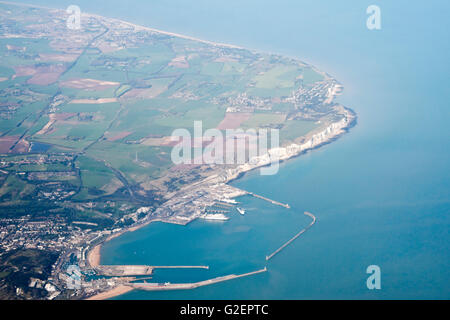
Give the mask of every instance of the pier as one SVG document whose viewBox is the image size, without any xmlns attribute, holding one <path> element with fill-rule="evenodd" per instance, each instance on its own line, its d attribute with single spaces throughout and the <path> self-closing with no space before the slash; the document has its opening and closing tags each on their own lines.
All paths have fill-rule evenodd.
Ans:
<svg viewBox="0 0 450 320">
<path fill-rule="evenodd" d="M 268 271 L 266 267 L 263 269 L 243 274 L 237 275 L 233 274 L 206 280 L 193 283 L 173 283 L 175 284 L 169 283 L 130 283 L 129 285 L 136 289 L 151 291 L 172 290 L 180 290 L 193 289 L 198 287 L 205 286 L 238 278 L 245 277 L 265 272 Z"/>
<path fill-rule="evenodd" d="M 272 253 L 270 255 L 266 256 L 266 261 L 270 260 L 272 258 L 277 254 L 280 252 L 295 240 L 301 235 L 314 225 L 316 221 L 316 217 L 312 214 L 308 212 L 305 212 L 303 213 L 311 218 L 312 218 L 312 222 L 307 227 L 303 229 L 293 237 L 276 250 Z"/>
<path fill-rule="evenodd" d="M 199 266 L 152 266 L 153 269 L 204 269 L 209 270 L 209 266 L 205 266 L 201 265 Z"/>
<path fill-rule="evenodd" d="M 215 203 L 214 206 L 220 206 L 229 207 L 229 208 L 234 206 L 236 204 L 231 204 L 219 201 Z"/>
<path fill-rule="evenodd" d="M 106 276 L 118 276 L 122 277 L 127 276 L 137 276 L 152 275 L 155 268 L 156 269 L 209 269 L 209 266 L 159 266 L 137 265 L 103 265 L 95 267 L 96 273 Z"/>
<path fill-rule="evenodd" d="M 290 209 L 290 208 L 289 204 L 286 204 L 270 199 L 263 196 L 261 196 L 251 192 L 247 192 L 248 194 L 252 196 L 269 202 L 275 205 L 278 205 L 284 207 L 288 209 Z"/>
</svg>

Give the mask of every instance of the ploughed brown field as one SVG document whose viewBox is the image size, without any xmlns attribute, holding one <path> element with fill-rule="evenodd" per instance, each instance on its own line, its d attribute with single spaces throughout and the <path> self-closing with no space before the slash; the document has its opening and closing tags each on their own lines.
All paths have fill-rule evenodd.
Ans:
<svg viewBox="0 0 450 320">
<path fill-rule="evenodd" d="M 230 129 L 235 129 L 239 128 L 241 124 L 249 119 L 252 114 L 250 113 L 228 113 L 230 112 L 226 113 L 225 118 L 221 121 L 217 127 L 217 129 L 221 130 Z"/>
<path fill-rule="evenodd" d="M 117 98 L 101 98 L 99 99 L 75 99 L 69 102 L 71 104 L 101 104 L 117 102 Z"/>
<path fill-rule="evenodd" d="M 79 78 L 77 79 L 73 79 L 65 81 L 64 80 L 61 84 L 62 87 L 66 87 L 70 88 L 79 89 L 100 90 L 104 90 L 113 87 L 117 86 L 120 84 L 118 82 L 104 81 L 92 79 L 83 79 Z"/>
<path fill-rule="evenodd" d="M 48 85 L 56 82 L 60 76 L 66 69 L 65 65 L 61 65 L 57 65 L 41 66 L 38 67 L 34 66 L 21 66 L 15 67 L 15 77 L 26 76 L 33 76 L 26 82 L 30 84 L 43 85 Z"/>
<path fill-rule="evenodd" d="M 68 62 L 72 62 L 76 60 L 78 56 L 77 54 L 39 54 L 40 60 L 43 61 L 49 61 Z"/>
<path fill-rule="evenodd" d="M 107 137 L 107 140 L 113 142 L 124 138 L 131 134 L 133 132 L 126 131 L 122 131 L 124 132 L 121 132 L 113 136 Z"/>
<path fill-rule="evenodd" d="M 130 90 L 123 95 L 122 98 L 127 99 L 151 99 L 156 97 L 160 94 L 167 90 L 167 87 L 163 86 L 159 87 L 145 88 L 135 88 Z"/>
<path fill-rule="evenodd" d="M 5 137 L 0 137 L 0 153 L 8 153 L 9 151 L 9 150 L 18 139 L 20 137 L 16 136 L 7 136 Z"/>
<path fill-rule="evenodd" d="M 17 143 L 13 150 L 10 151 L 11 148 L 16 142 L 20 137 L 18 136 L 7 136 L 3 137 L 0 137 L 0 153 L 3 153 L 2 154 L 11 152 L 16 153 L 24 153 L 28 151 L 29 143 L 23 139 Z"/>
</svg>

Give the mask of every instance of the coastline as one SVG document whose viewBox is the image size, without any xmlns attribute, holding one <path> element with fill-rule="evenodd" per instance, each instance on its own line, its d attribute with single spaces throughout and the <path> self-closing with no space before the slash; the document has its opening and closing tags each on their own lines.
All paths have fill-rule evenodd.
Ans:
<svg viewBox="0 0 450 320">
<path fill-rule="evenodd" d="M 134 288 L 129 286 L 124 285 L 120 285 L 108 291 L 102 292 L 90 297 L 89 297 L 84 300 L 104 300 L 108 299 L 124 294 L 133 290 L 134 290 Z"/>
<path fill-rule="evenodd" d="M 89 266 L 94 269 L 100 266 L 101 258 L 101 249 L 103 245 L 107 242 L 120 236 L 128 232 L 133 232 L 146 226 L 154 222 L 162 222 L 166 223 L 181 224 L 158 218 L 156 218 L 151 220 L 145 221 L 138 225 L 134 226 L 121 230 L 121 231 L 109 236 L 105 239 L 101 241 L 88 251 L 86 261 Z M 86 298 L 83 300 L 104 300 L 112 298 L 126 293 L 136 289 L 131 286 L 121 284 L 116 287 L 110 290 L 103 292 L 98 293 L 92 296 Z M 186 225 L 196 219 L 189 220 L 183 225 Z"/>
<path fill-rule="evenodd" d="M 153 222 L 160 222 L 171 223 L 159 218 L 154 218 L 156 219 L 149 220 L 141 223 L 141 224 L 124 229 L 116 233 L 109 236 L 105 239 L 97 244 L 91 249 L 89 251 L 87 255 L 87 259 L 88 264 L 91 268 L 95 268 L 100 266 L 101 258 L 101 248 L 103 244 L 128 232 L 133 232 L 143 227 L 148 225 Z"/>
<path fill-rule="evenodd" d="M 348 126 L 342 128 L 342 132 L 330 138 L 325 141 L 310 148 L 302 150 L 295 154 L 289 156 L 285 158 L 278 159 L 279 163 L 288 162 L 286 161 L 292 160 L 305 154 L 313 151 L 331 143 L 339 139 L 344 134 L 349 132 L 351 128 L 355 127 L 357 124 L 357 117 L 356 113 L 350 108 L 345 107 L 345 109 L 349 111 L 354 117 L 352 121 L 350 122 Z M 235 181 L 243 177 L 247 174 L 259 168 L 266 167 L 271 164 L 263 164 L 265 165 L 258 166 L 246 171 L 241 171 L 235 176 L 231 178 L 225 182 L 227 184 L 231 182 Z"/>
<path fill-rule="evenodd" d="M 169 219 L 157 218 L 141 222 L 140 224 L 129 227 L 115 234 L 111 235 L 88 251 L 87 260 L 88 264 L 93 268 L 94 268 L 100 265 L 101 257 L 101 247 L 107 242 L 122 235 L 127 232 L 132 232 L 144 227 L 155 221 L 175 224 L 186 225 L 198 218 L 199 217 L 193 217 L 193 218 L 182 223 L 178 221 L 172 221 Z M 311 145 L 310 147 L 303 149 L 279 159 L 279 162 L 287 161 L 298 157 L 306 153 L 314 150 L 331 143 L 346 133 L 357 124 L 357 117 L 355 112 L 349 108 L 345 108 L 346 112 L 350 115 L 350 120 L 346 123 L 347 125 L 339 128 L 336 134 L 326 138 L 325 140 L 313 145 L 311 141 L 314 140 L 315 135 L 322 134 L 322 131 L 313 135 L 308 141 Z M 94 299 L 98 300 L 109 299 L 136 289 L 133 287 L 126 286 L 122 284 L 106 292 L 99 293 L 87 299 L 89 300 Z M 259 168 L 270 165 L 270 163 L 253 167 L 247 170 L 239 170 L 225 181 L 225 185 L 242 177 L 247 173 Z M 200 184 L 203 181 L 199 181 Z"/>
<path fill-rule="evenodd" d="M 332 123 L 322 131 L 306 135 L 308 141 L 301 145 L 293 144 L 291 146 L 284 148 L 286 153 L 276 160 L 282 162 L 294 158 L 332 142 L 348 131 L 352 127 L 356 124 L 356 114 L 353 110 L 343 107 L 350 120 L 341 125 L 341 121 Z M 193 217 L 184 222 L 174 221 L 169 218 L 157 218 L 145 220 L 135 225 L 128 227 L 101 240 L 91 249 L 88 250 L 87 258 L 87 262 L 90 267 L 94 269 L 100 265 L 101 261 L 101 248 L 107 242 L 128 232 L 132 232 L 144 227 L 155 221 L 167 223 L 173 223 L 186 225 L 198 218 Z M 216 46 L 238 49 L 244 49 L 237 46 L 209 41 L 174 33 L 138 25 L 118 19 L 105 17 L 94 14 L 84 13 L 82 14 L 87 17 L 93 17 L 108 23 L 118 23 L 133 27 L 136 31 L 143 30 L 194 41 Z M 255 165 L 247 164 L 232 170 L 231 174 L 226 176 L 224 183 L 227 184 L 242 177 L 246 173 L 262 167 L 272 165 L 269 157 L 269 162 Z M 129 292 L 135 288 L 121 284 L 106 292 L 101 292 L 86 299 L 90 300 L 97 300 L 108 299 Z M 39 7 L 41 8 L 63 12 L 62 9 Z M 332 132 L 328 129 L 339 123 L 336 128 L 336 132 Z M 0 3 L 4 3 L 14 5 L 20 5 L 22 4 L 0 1 Z M 321 74 L 332 79 L 326 72 L 320 71 Z M 329 101 L 332 101 L 337 94 L 333 94 Z M 305 64 L 311 67 L 318 71 L 313 65 Z M 32 7 L 38 7 L 40 6 L 26 5 Z M 291 151 L 287 149 L 291 147 Z M 199 181 L 200 184 L 204 181 Z"/>
<path fill-rule="evenodd" d="M 234 49 L 245 49 L 235 45 L 217 42 L 201 39 L 173 32 L 166 31 L 154 28 L 144 26 L 136 24 L 116 18 L 110 18 L 90 13 L 82 13 L 87 17 L 93 17 L 101 20 L 105 20 L 114 23 L 114 22 L 124 24 L 128 26 L 132 27 L 137 31 L 143 30 L 166 35 L 170 36 L 184 39 L 198 42 L 203 43 L 210 45 L 229 48 Z"/>
<path fill-rule="evenodd" d="M 140 30 L 144 30 L 152 32 L 180 38 L 199 42 L 215 46 L 237 49 L 244 49 L 242 47 L 230 44 L 211 41 L 202 39 L 173 32 L 166 31 L 158 29 L 135 24 L 134 23 L 116 18 L 111 18 L 92 13 L 86 12 L 82 12 L 82 16 L 89 17 L 93 17 L 102 20 L 124 24 L 133 27 L 136 31 Z M 30 4 L 26 3 L 6 1 L 0 1 L 1 4 L 13 5 L 18 6 L 25 7 L 42 9 L 52 11 L 56 10 L 64 14 L 66 9 L 55 8 L 39 5 Z"/>
<path fill-rule="evenodd" d="M 99 244 L 90 250 L 87 256 L 87 261 L 89 265 L 93 268 L 97 267 L 100 265 L 100 261 L 101 255 L 100 257 L 101 244 Z"/>
</svg>

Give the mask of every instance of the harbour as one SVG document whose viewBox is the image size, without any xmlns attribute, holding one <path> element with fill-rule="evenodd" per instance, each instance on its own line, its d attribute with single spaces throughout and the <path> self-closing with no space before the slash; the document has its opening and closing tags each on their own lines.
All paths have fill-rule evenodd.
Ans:
<svg viewBox="0 0 450 320">
<path fill-rule="evenodd" d="M 289 204 L 285 204 L 274 200 L 272 200 L 266 197 L 259 195 L 256 194 L 252 192 L 248 192 L 248 194 L 252 196 L 266 201 L 271 203 L 275 205 L 281 206 L 287 209 L 291 209 L 290 208 Z"/>
<path fill-rule="evenodd" d="M 279 52 L 302 58 L 335 76 L 344 84 L 344 94 L 339 100 L 357 111 L 360 122 L 350 134 L 327 146 L 281 165 L 279 175 L 261 177 L 257 172 L 248 174 L 232 185 L 274 199 L 284 199 L 295 210 L 310 210 L 320 217 L 320 223 L 296 242 L 296 248 L 271 260 L 270 270 L 257 277 L 244 278 L 247 290 L 243 290 L 240 281 L 217 283 L 212 291 L 206 286 L 195 290 L 153 291 L 135 290 L 122 295 L 121 299 L 360 299 L 401 298 L 424 299 L 449 297 L 448 250 L 442 250 L 442 243 L 448 239 L 448 214 L 449 174 L 445 139 L 449 136 L 447 122 L 448 45 L 444 40 L 436 42 L 430 34 L 443 39 L 447 38 L 445 10 L 441 10 L 442 19 L 429 23 L 430 7 L 419 7 L 404 0 L 382 4 L 382 15 L 395 23 L 384 24 L 381 31 L 368 31 L 364 23 L 366 7 L 356 1 L 347 3 L 325 1 L 329 10 L 324 10 L 323 3 L 300 1 L 292 7 L 246 2 L 241 8 L 244 18 L 235 20 L 226 28 L 217 16 L 229 11 L 230 3 L 210 3 L 207 7 L 211 14 L 205 17 L 203 5 L 190 7 L 189 20 L 181 14 L 169 15 L 167 9 L 153 8 L 138 16 L 121 17 L 181 32 L 189 26 L 191 33 L 203 38 L 218 39 L 273 52 Z M 193 221 L 184 231 L 181 226 L 157 224 L 115 240 L 106 245 L 102 259 L 108 263 L 160 263 L 207 264 L 224 274 L 239 273 L 264 267 L 267 247 L 276 247 L 292 234 L 296 234 L 303 221 L 298 217 L 289 217 L 290 212 L 279 206 L 268 206 L 253 199 L 238 199 L 245 208 L 255 208 L 259 215 L 247 214 L 222 224 L 208 223 L 206 228 L 201 220 Z M 376 263 L 390 276 L 389 284 L 377 293 L 366 289 L 365 282 L 365 267 Z M 203 280 L 200 275 L 186 274 L 175 280 L 194 282 Z M 163 274 L 160 282 L 175 281 L 169 275 Z M 261 6 L 260 15 L 253 15 L 255 6 Z M 335 23 L 336 16 L 345 18 L 345 23 Z M 227 265 L 234 265 L 238 271 L 228 272 Z M 174 246 L 171 241 L 183 240 L 183 245 Z M 301 42 L 291 36 L 296 33 L 302 35 Z M 423 52 L 433 57 L 424 59 Z M 209 28 L 204 31 L 206 17 Z M 411 290 L 412 278 L 416 290 Z M 411 18 L 418 24 L 410 25 Z"/>
<path fill-rule="evenodd" d="M 312 214 L 308 212 L 304 212 L 304 214 L 312 218 L 312 222 L 307 227 L 303 229 L 293 237 L 282 245 L 282 246 L 266 257 L 266 261 L 268 261 L 274 257 L 275 255 L 279 253 L 294 241 L 299 237 L 311 227 L 315 224 L 316 220 L 316 217 Z"/>
<path fill-rule="evenodd" d="M 101 265 L 94 268 L 97 274 L 107 276 L 115 276 L 113 277 L 122 276 L 135 276 L 152 275 L 155 269 L 204 269 L 208 270 L 210 266 L 158 266 L 136 265 Z"/>
<path fill-rule="evenodd" d="M 171 282 L 163 283 L 134 283 L 130 284 L 133 288 L 143 290 L 149 291 L 170 290 L 181 290 L 194 289 L 199 287 L 206 286 L 235 279 L 246 277 L 262 273 L 267 271 L 266 266 L 265 268 L 251 272 L 242 274 L 232 274 L 218 277 L 211 279 L 206 280 L 193 283 L 169 283 Z"/>
</svg>

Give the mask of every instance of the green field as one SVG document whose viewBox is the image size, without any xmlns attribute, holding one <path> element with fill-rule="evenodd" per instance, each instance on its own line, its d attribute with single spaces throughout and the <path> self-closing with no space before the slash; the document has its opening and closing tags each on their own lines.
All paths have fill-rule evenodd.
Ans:
<svg viewBox="0 0 450 320">
<path fill-rule="evenodd" d="M 283 127 L 280 131 L 280 138 L 282 142 L 287 141 L 294 141 L 295 139 L 300 137 L 315 129 L 319 126 L 316 122 L 312 121 L 302 120 L 289 120 L 285 122 Z"/>
<path fill-rule="evenodd" d="M 170 156 L 172 148 L 164 141 L 175 129 L 186 128 L 192 133 L 195 121 L 202 121 L 203 131 L 216 127 L 225 119 L 228 108 L 235 112 L 250 113 L 249 119 L 239 124 L 242 129 L 279 128 L 282 142 L 290 142 L 318 127 L 315 121 L 286 119 L 300 118 L 294 97 L 296 92 L 306 90 L 326 78 L 310 67 L 296 60 L 276 55 L 213 45 L 143 30 L 138 31 L 95 18 L 79 32 L 66 32 L 66 26 L 51 13 L 43 9 L 29 9 L 0 4 L 0 18 L 9 24 L 0 40 L 0 142 L 6 152 L 11 151 L 8 144 L 20 141 L 24 159 L 13 158 L 11 154 L 3 158 L 0 186 L 0 200 L 5 204 L 23 201 L 42 201 L 44 207 L 52 201 L 81 203 L 94 201 L 101 205 L 106 198 L 112 201 L 123 201 L 134 208 L 135 203 L 126 190 L 132 190 L 144 198 L 150 195 L 163 196 L 173 185 L 164 180 L 167 175 L 177 175 L 168 170 L 174 168 Z M 35 153 L 45 155 L 62 155 L 62 160 L 35 160 Z M 106 103 L 72 102 L 76 99 L 98 100 L 104 98 L 115 98 L 115 102 Z M 96 210 L 82 212 L 83 218 L 99 215 Z M 329 106 L 318 106 L 317 110 L 326 115 Z M 179 182 L 183 180 L 182 176 L 172 180 Z M 193 171 L 182 174 L 197 175 Z"/>
<path fill-rule="evenodd" d="M 244 128 L 261 128 L 270 127 L 279 124 L 283 123 L 285 121 L 286 115 L 284 114 L 262 113 L 255 113 L 246 121 L 241 125 Z"/>
<path fill-rule="evenodd" d="M 282 88 L 293 88 L 296 78 L 299 73 L 299 69 L 294 66 L 277 66 L 264 73 L 261 75 L 257 75 L 254 79 L 256 82 L 256 87 L 265 89 Z"/>
</svg>

